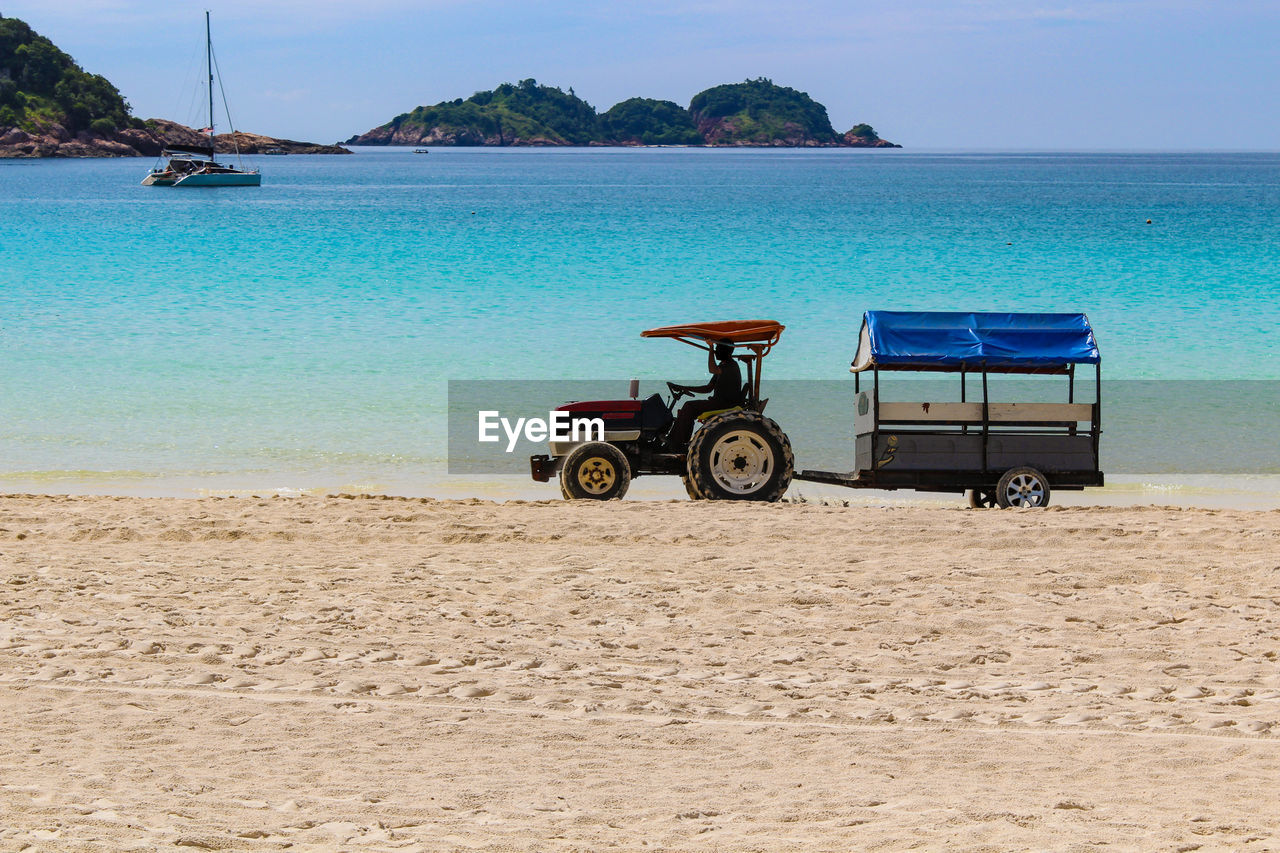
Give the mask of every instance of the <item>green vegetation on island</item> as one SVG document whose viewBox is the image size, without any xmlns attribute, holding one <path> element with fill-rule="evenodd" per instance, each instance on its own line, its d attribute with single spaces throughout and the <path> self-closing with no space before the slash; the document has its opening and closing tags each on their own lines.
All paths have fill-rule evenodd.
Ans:
<svg viewBox="0 0 1280 853">
<path fill-rule="evenodd" d="M 20 19 L 0 17 L 0 127 L 35 132 L 56 124 L 73 134 L 83 131 L 112 133 L 119 129 L 141 126 L 141 122 L 131 118 L 128 104 L 115 87 L 100 75 L 88 74 L 48 39 L 36 33 Z"/>
<path fill-rule="evenodd" d="M 635 97 L 616 104 L 600 117 L 600 125 L 603 137 L 621 144 L 640 145 L 702 145 L 706 142 L 698 131 L 688 110 L 671 101 Z"/>
<path fill-rule="evenodd" d="M 505 83 L 490 91 L 478 92 L 470 97 L 417 108 L 359 137 L 363 144 L 418 145 L 586 145 L 596 140 L 598 133 L 598 118 L 594 109 L 571 91 L 540 85 L 532 78 L 514 84 Z"/>
<path fill-rule="evenodd" d="M 155 119 L 144 121 L 131 115 L 130 107 L 117 88 L 101 75 L 87 73 L 68 55 L 20 19 L 0 16 L 0 157 L 55 157 L 156 156 L 166 144 L 204 144 L 205 139 L 189 128 L 170 121 Z M 350 153 L 336 146 L 320 146 L 247 134 L 234 135 L 244 153 L 246 145 L 303 153 Z M 222 152 L 234 146 L 228 135 L 217 136 L 217 149 Z"/>
<path fill-rule="evenodd" d="M 789 87 L 780 87 L 764 77 L 739 83 L 720 85 L 701 92 L 693 97 L 689 109 L 701 134 L 709 144 L 748 145 L 838 145 L 838 138 L 831 124 L 825 107 L 812 99 L 808 94 Z"/>
<path fill-rule="evenodd" d="M 597 117 L 594 108 L 575 95 L 572 89 L 566 93 L 557 88 L 538 85 L 534 79 L 524 79 L 516 85 L 504 84 L 489 92 L 477 93 L 469 100 L 482 108 L 487 107 L 510 116 L 526 116 L 569 144 L 578 145 L 588 144 L 595 136 Z"/>
<path fill-rule="evenodd" d="M 601 114 L 575 94 L 528 79 L 431 106 L 421 106 L 367 132 L 348 139 L 346 145 L 497 145 L 666 145 L 900 147 L 879 138 L 868 124 L 859 124 L 843 135 L 833 129 L 825 107 L 797 89 L 779 86 L 764 77 L 739 83 L 716 86 L 694 95 L 688 110 L 673 102 L 636 97 L 625 100 Z"/>
</svg>

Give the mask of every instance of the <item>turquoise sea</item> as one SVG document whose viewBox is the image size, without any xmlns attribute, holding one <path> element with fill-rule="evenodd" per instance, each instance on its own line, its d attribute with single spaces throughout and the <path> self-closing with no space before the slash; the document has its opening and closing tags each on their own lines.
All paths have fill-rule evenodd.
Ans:
<svg viewBox="0 0 1280 853">
<path fill-rule="evenodd" d="M 360 149 L 352 157 L 262 157 L 263 187 L 179 191 L 138 185 L 151 162 L 142 160 L 0 161 L 0 491 L 196 494 L 227 490 L 384 491 L 402 494 L 491 494 L 494 485 L 451 480 L 445 472 L 445 382 L 466 379 L 618 379 L 697 378 L 705 362 L 686 347 L 637 337 L 643 328 L 685 320 L 772 317 L 789 327 L 769 362 L 767 378 L 844 380 L 862 314 L 866 308 L 1087 311 L 1096 329 L 1108 379 L 1169 381 L 1174 402 L 1179 381 L 1235 382 L 1266 399 L 1280 384 L 1280 164 L 1278 154 L 992 154 L 846 150 L 532 149 Z M 1271 434 L 1277 400 L 1230 412 L 1260 436 Z M 1171 454 L 1164 475 L 1206 473 Z M 1212 430 L 1197 436 L 1165 435 L 1170 444 L 1213 444 Z M 1280 475 L 1263 461 L 1254 474 Z"/>
</svg>

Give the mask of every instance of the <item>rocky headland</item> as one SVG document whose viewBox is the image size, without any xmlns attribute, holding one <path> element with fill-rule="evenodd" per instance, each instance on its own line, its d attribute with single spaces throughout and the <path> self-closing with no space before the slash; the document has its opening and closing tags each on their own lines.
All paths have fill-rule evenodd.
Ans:
<svg viewBox="0 0 1280 853">
<path fill-rule="evenodd" d="M 78 157 L 120 157 L 159 156 L 163 149 L 172 145 L 207 146 L 208 136 L 176 122 L 163 119 L 147 119 L 142 126 L 104 132 L 83 130 L 73 133 L 60 124 L 54 123 L 26 130 L 16 127 L 0 128 L 0 158 Z M 323 145 L 242 132 L 215 135 L 215 152 L 222 153 L 261 154 L 265 152 L 295 154 L 351 154 L 349 150 L 337 145 Z"/>
<path fill-rule="evenodd" d="M 208 138 L 190 128 L 166 119 L 142 119 L 132 116 L 129 106 L 116 87 L 103 77 L 85 72 L 73 59 L 19 19 L 0 16 L 0 158 L 157 156 L 167 145 L 205 145 Z M 214 139 L 217 152 L 261 153 L 269 149 L 291 153 L 351 153 L 340 146 L 315 144 L 245 133 L 219 135 Z"/>
</svg>

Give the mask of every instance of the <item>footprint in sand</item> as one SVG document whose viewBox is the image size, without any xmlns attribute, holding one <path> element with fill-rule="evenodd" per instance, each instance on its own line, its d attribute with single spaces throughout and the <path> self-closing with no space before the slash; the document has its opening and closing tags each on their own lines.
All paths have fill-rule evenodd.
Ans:
<svg viewBox="0 0 1280 853">
<path fill-rule="evenodd" d="M 1211 730 L 1235 726 L 1237 722 L 1233 719 L 1221 718 L 1209 718 L 1200 720 L 1195 723 L 1195 727 Z"/>
<path fill-rule="evenodd" d="M 952 722 L 970 719 L 974 715 L 973 711 L 954 709 L 935 713 L 928 715 L 927 719 L 940 722 Z"/>
<path fill-rule="evenodd" d="M 1081 725 L 1100 720 L 1101 716 L 1097 714 L 1082 712 L 1073 712 L 1060 717 L 1053 721 L 1057 725 Z"/>
<path fill-rule="evenodd" d="M 1146 720 L 1143 725 L 1149 728 L 1165 729 L 1178 727 L 1185 725 L 1184 721 L 1176 719 L 1163 717 L 1157 717 Z"/>
<path fill-rule="evenodd" d="M 304 680 L 294 685 L 294 689 L 305 691 L 311 691 L 322 690 L 334 687 L 335 682 L 327 680 Z"/>
<path fill-rule="evenodd" d="M 481 698 L 491 696 L 495 692 L 492 688 L 484 687 L 477 685 L 466 685 L 457 687 L 449 691 L 450 694 L 459 698 Z"/>
<path fill-rule="evenodd" d="M 1025 715 L 1021 718 L 1023 722 L 1036 724 L 1041 723 L 1048 723 L 1053 722 L 1063 715 L 1052 712 L 1036 712 Z"/>
<path fill-rule="evenodd" d="M 442 673 L 455 671 L 463 668 L 467 665 L 465 662 L 453 659 L 441 659 L 435 666 L 434 671 Z"/>
<path fill-rule="evenodd" d="M 418 655 L 405 660 L 404 663 L 409 666 L 424 666 L 433 665 L 439 663 L 439 658 L 429 655 Z"/>
<path fill-rule="evenodd" d="M 343 693 L 361 694 L 371 692 L 378 686 L 365 682 L 350 680 L 344 680 L 339 682 L 333 688 L 336 692 Z"/>
<path fill-rule="evenodd" d="M 1134 693 L 1134 688 L 1126 685 L 1112 684 L 1107 684 L 1098 686 L 1098 693 L 1103 696 L 1116 697 L 1128 695 Z"/>
<path fill-rule="evenodd" d="M 392 696 L 405 694 L 412 691 L 403 685 L 395 683 L 381 685 L 377 690 L 377 694 L 381 696 Z"/>
<path fill-rule="evenodd" d="M 495 697 L 504 701 L 517 702 L 526 702 L 534 699 L 534 694 L 522 691 L 495 694 Z"/>
</svg>

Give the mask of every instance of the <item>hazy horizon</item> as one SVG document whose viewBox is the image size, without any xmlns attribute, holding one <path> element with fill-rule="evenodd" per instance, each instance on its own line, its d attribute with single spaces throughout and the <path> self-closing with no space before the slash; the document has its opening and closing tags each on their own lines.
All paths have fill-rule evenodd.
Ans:
<svg viewBox="0 0 1280 853">
<path fill-rule="evenodd" d="M 862 121 L 873 125 L 883 137 L 917 150 L 1273 151 L 1280 147 L 1280 98 L 1273 85 L 1280 73 L 1280 6 L 1250 2 L 1221 6 L 1195 0 L 1091 0 L 1070 4 L 1029 4 L 998 0 L 917 0 L 894 8 L 820 0 L 792 4 L 784 17 L 766 3 L 710 0 L 688 6 L 657 0 L 646 5 L 569 3 L 546 9 L 506 2 L 372 0 L 357 9 L 329 0 L 264 3 L 230 0 L 212 7 L 215 49 L 237 129 L 326 143 L 364 132 L 412 109 L 527 78 L 575 92 L 601 112 L 631 96 L 667 99 L 686 106 L 694 94 L 710 86 L 763 76 L 803 91 L 825 106 L 838 133 Z M 4 3 L 0 14 L 23 19 L 89 70 L 114 82 L 139 116 L 204 124 L 198 93 L 203 56 L 203 6 L 157 8 L 136 0 L 22 0 Z"/>
</svg>

